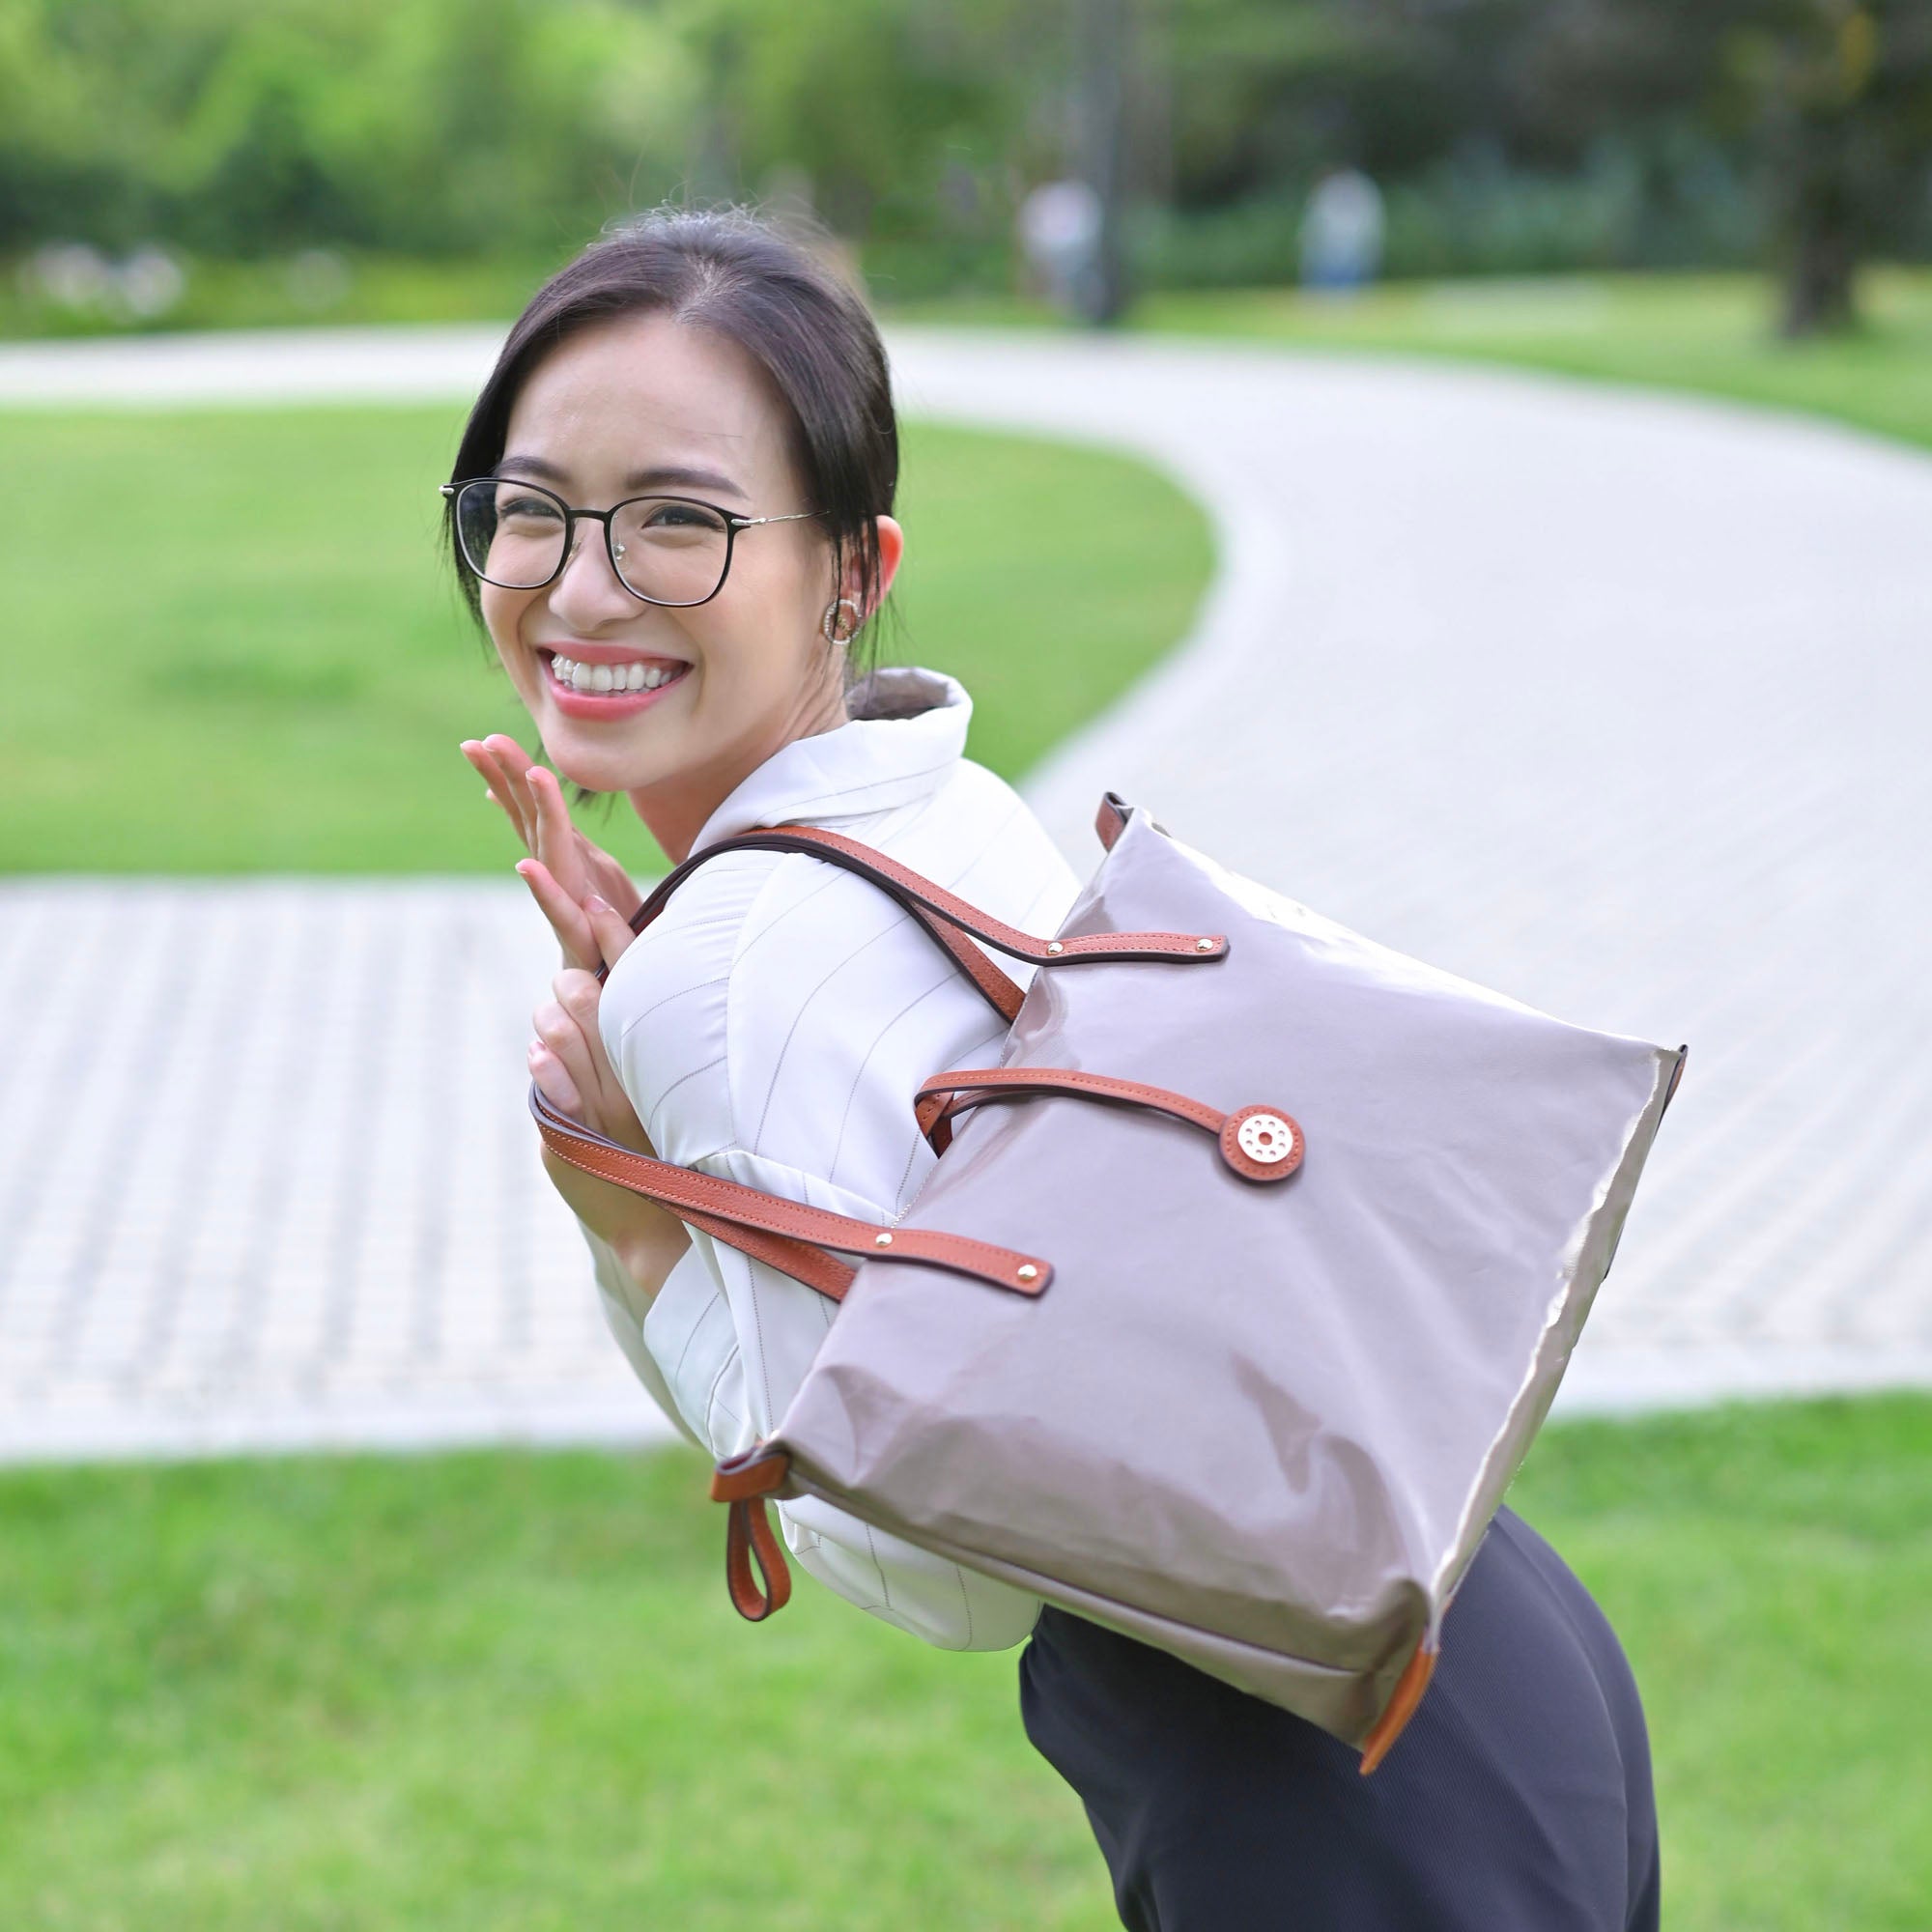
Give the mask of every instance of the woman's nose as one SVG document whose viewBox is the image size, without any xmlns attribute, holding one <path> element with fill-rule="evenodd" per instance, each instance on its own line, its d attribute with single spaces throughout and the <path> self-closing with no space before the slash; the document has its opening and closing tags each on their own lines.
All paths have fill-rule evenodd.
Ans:
<svg viewBox="0 0 1932 1932">
<path fill-rule="evenodd" d="M 560 572 L 550 587 L 551 607 L 581 632 L 588 618 L 600 612 L 606 619 L 614 610 L 629 613 L 639 609 L 639 603 L 617 578 L 608 552 L 601 526 L 581 519 L 575 523 L 569 552 Z"/>
</svg>

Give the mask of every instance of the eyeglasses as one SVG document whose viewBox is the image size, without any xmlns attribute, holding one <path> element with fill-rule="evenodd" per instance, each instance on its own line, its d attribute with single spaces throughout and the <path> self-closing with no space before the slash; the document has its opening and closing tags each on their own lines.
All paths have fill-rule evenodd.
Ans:
<svg viewBox="0 0 1932 1932">
<path fill-rule="evenodd" d="M 653 495 L 624 500 L 607 511 L 574 508 L 545 487 L 514 479 L 487 477 L 437 486 L 450 503 L 463 558 L 479 579 L 501 588 L 536 589 L 555 580 L 573 552 L 577 521 L 601 522 L 611 568 L 623 586 L 641 601 L 679 608 L 705 603 L 722 588 L 730 565 L 736 533 L 747 526 L 821 516 L 819 510 L 758 518 L 741 516 L 698 499 Z"/>
</svg>

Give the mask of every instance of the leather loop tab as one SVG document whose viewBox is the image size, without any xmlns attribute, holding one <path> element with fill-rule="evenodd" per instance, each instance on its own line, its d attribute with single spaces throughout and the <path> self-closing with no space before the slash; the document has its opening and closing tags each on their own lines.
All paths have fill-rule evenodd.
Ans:
<svg viewBox="0 0 1932 1932">
<path fill-rule="evenodd" d="M 710 1485 L 711 1500 L 727 1502 L 773 1494 L 781 1489 L 790 1472 L 790 1458 L 785 1452 L 760 1443 L 716 1463 Z"/>
<path fill-rule="evenodd" d="M 761 1622 L 787 1604 L 791 1588 L 789 1572 L 778 1538 L 772 1529 L 763 1497 L 732 1501 L 727 1514 L 726 1557 L 726 1588 L 735 1610 L 749 1622 Z"/>
<path fill-rule="evenodd" d="M 1359 1767 L 1360 1776 L 1370 1776 L 1380 1765 L 1420 1704 L 1431 1680 L 1439 1652 L 1423 1644 L 1417 1649 L 1397 1683 L 1387 1706 L 1366 1739 Z"/>
<path fill-rule="evenodd" d="M 710 1488 L 711 1499 L 728 1504 L 726 1530 L 726 1584 L 732 1605 L 747 1621 L 759 1622 L 785 1605 L 790 1594 L 790 1577 L 781 1545 L 771 1525 L 764 1499 L 781 1489 L 790 1472 L 790 1456 L 761 1441 L 715 1465 Z"/>
</svg>

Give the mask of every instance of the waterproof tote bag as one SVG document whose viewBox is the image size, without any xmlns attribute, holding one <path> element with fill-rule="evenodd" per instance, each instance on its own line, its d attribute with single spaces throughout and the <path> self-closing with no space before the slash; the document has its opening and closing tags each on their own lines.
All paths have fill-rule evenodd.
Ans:
<svg viewBox="0 0 1932 1932">
<path fill-rule="evenodd" d="M 728 1503 L 727 1577 L 740 1611 L 756 1619 L 783 1603 L 789 1584 L 762 1499 L 813 1493 L 918 1545 L 1172 1653 L 1360 1747 L 1372 1771 L 1424 1693 L 1461 1579 L 1548 1407 L 1611 1256 L 1686 1052 L 1568 1023 L 1383 946 L 1222 867 L 1110 795 L 1099 815 L 1106 857 L 1056 935 L 1018 934 L 874 851 L 814 827 L 783 827 L 719 841 L 664 880 L 632 921 L 642 930 L 693 867 L 737 847 L 806 851 L 867 875 L 917 916 L 1012 1024 L 997 1067 L 938 1069 L 907 1101 L 943 1153 L 900 1221 L 876 1227 L 645 1157 L 585 1131 L 529 1091 L 544 1140 L 561 1158 L 640 1192 L 842 1303 L 812 1364 L 771 1437 L 719 1465 L 712 1493 Z M 1039 966 L 1024 995 L 966 935 Z"/>
</svg>

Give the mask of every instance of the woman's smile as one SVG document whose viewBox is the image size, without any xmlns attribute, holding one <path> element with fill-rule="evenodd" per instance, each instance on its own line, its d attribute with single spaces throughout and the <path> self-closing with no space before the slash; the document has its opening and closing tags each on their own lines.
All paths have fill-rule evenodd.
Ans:
<svg viewBox="0 0 1932 1932">
<path fill-rule="evenodd" d="M 568 651 L 556 646 L 539 646 L 536 652 L 544 670 L 546 690 L 553 703 L 566 716 L 586 721 L 627 718 L 666 698 L 693 668 L 687 661 L 621 646 L 573 644 Z"/>
</svg>

